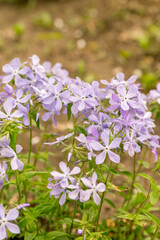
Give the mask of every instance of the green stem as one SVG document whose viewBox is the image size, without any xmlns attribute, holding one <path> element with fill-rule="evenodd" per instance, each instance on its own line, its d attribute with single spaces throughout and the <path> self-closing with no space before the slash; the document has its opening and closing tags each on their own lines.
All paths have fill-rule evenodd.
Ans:
<svg viewBox="0 0 160 240">
<path fill-rule="evenodd" d="M 136 152 L 134 155 L 134 162 L 133 171 L 133 175 L 131 187 L 129 195 L 128 204 L 127 202 L 127 207 L 128 207 L 131 200 L 132 195 L 134 186 L 133 187 L 136 177 Z"/>
<path fill-rule="evenodd" d="M 32 147 L 32 119 L 30 116 L 30 142 L 29 149 L 28 160 L 28 164 L 30 164 L 31 155 Z"/>
<path fill-rule="evenodd" d="M 148 148 L 147 146 L 145 152 L 144 150 L 144 154 L 142 160 L 142 161 L 139 165 L 138 169 L 136 173 L 136 177 L 138 175 L 140 171 L 142 166 L 143 166 L 143 163 L 145 159 L 148 149 Z"/>
<path fill-rule="evenodd" d="M 16 172 L 16 183 L 19 197 L 19 201 L 17 202 L 20 202 L 21 198 L 20 187 L 18 177 L 18 169 Z"/>
<path fill-rule="evenodd" d="M 103 193 L 101 199 L 100 205 L 99 209 L 98 214 L 96 225 L 96 231 L 97 231 L 99 220 L 102 207 L 102 206 L 104 199 L 105 193 L 107 189 L 107 185 L 108 179 L 110 172 L 112 164 L 112 161 L 111 161 L 107 175 L 105 182 L 106 189 Z"/>
<path fill-rule="evenodd" d="M 72 221 L 69 234 L 71 235 L 73 226 L 73 223 L 75 218 L 77 207 L 77 201 L 75 201 L 74 206 L 74 211 L 72 219 Z"/>
<path fill-rule="evenodd" d="M 158 233 L 159 226 L 157 226 L 154 234 L 151 239 L 152 240 L 154 240 L 156 236 L 157 231 Z"/>
</svg>

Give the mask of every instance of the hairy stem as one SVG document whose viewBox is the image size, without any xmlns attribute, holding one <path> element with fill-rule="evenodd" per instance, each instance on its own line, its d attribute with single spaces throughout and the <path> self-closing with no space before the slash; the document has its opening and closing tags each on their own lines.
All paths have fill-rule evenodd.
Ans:
<svg viewBox="0 0 160 240">
<path fill-rule="evenodd" d="M 73 223 L 75 218 L 77 207 L 77 201 L 75 201 L 74 206 L 74 210 L 73 214 L 72 221 L 69 234 L 71 235 L 73 226 Z"/>
<path fill-rule="evenodd" d="M 105 192 L 107 191 L 105 190 L 102 195 L 99 209 L 98 214 L 96 225 L 96 231 L 97 231 L 99 220 L 101 212 L 102 206 L 104 200 Z M 112 164 L 112 160 L 109 166 L 109 168 L 105 182 L 106 189 L 107 189 L 107 184 L 110 172 Z"/>
<path fill-rule="evenodd" d="M 130 190 L 129 197 L 128 201 L 127 206 L 128 207 L 131 200 L 132 195 L 135 181 L 136 177 L 136 152 L 134 155 L 134 160 L 133 171 L 133 175 L 132 182 Z"/>
<path fill-rule="evenodd" d="M 18 177 L 18 169 L 16 172 L 16 183 L 19 197 L 19 201 L 17 202 L 20 202 L 21 198 L 20 187 Z"/>
<path fill-rule="evenodd" d="M 32 119 L 30 116 L 30 142 L 29 147 L 28 160 L 28 164 L 30 164 L 31 155 L 32 147 Z"/>
</svg>

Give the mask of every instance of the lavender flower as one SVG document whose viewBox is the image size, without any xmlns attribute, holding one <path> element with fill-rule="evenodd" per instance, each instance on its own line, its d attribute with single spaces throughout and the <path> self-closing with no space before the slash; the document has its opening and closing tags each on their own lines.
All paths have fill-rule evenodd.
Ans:
<svg viewBox="0 0 160 240">
<path fill-rule="evenodd" d="M 51 174 L 54 178 L 55 180 L 59 180 L 60 181 L 60 185 L 63 187 L 67 187 L 69 185 L 68 180 L 70 180 L 72 184 L 73 183 L 74 183 L 76 179 L 71 176 L 77 174 L 81 171 L 79 167 L 74 167 L 70 172 L 70 168 L 68 167 L 67 167 L 66 163 L 62 162 L 60 162 L 59 165 L 60 168 L 63 173 L 60 173 L 56 171 L 52 171 Z"/>
<path fill-rule="evenodd" d="M 105 131 L 103 132 L 102 132 L 101 136 L 102 142 L 103 140 L 104 145 L 100 144 L 100 143 L 94 140 L 90 143 L 90 146 L 96 151 L 102 151 L 96 158 L 96 163 L 99 164 L 103 163 L 106 157 L 106 155 L 107 153 L 111 161 L 118 163 L 120 162 L 120 157 L 112 151 L 110 150 L 118 148 L 120 144 L 121 140 L 120 138 L 115 138 L 109 145 L 109 134 Z"/>
<path fill-rule="evenodd" d="M 14 209 L 9 210 L 9 211 L 5 217 L 5 212 L 4 208 L 0 203 L 0 225 L 1 223 L 0 228 L 0 239 L 6 239 L 7 237 L 6 227 L 10 232 L 11 232 L 15 234 L 19 234 L 20 232 L 20 231 L 19 227 L 15 224 L 9 221 L 14 221 L 18 218 L 19 214 L 18 210 Z"/>
<path fill-rule="evenodd" d="M 0 189 L 2 189 L 4 184 L 4 180 L 5 178 L 8 183 L 8 178 L 6 174 L 7 167 L 7 163 L 3 161 L 3 167 L 0 162 Z"/>
<path fill-rule="evenodd" d="M 0 111 L 0 118 L 8 120 L 13 120 L 15 118 L 19 118 L 23 116 L 23 114 L 18 110 L 17 110 L 13 113 L 11 115 L 11 112 L 13 108 L 12 104 L 11 103 L 6 101 L 3 105 L 3 107 L 6 113 L 2 113 L 4 112 Z"/>
<path fill-rule="evenodd" d="M 19 169 L 17 170 L 22 171 L 23 167 L 24 167 L 24 163 L 18 159 L 17 154 L 16 154 L 17 153 L 20 153 L 22 151 L 22 147 L 20 145 L 16 145 L 16 151 L 17 152 L 15 153 L 15 152 L 12 148 L 8 146 L 8 147 L 2 149 L 1 153 L 2 157 L 11 158 L 12 158 L 11 162 L 11 166 L 12 170 L 16 170 Z"/>
<path fill-rule="evenodd" d="M 90 198 L 92 193 L 93 195 L 94 202 L 95 202 L 98 206 L 100 202 L 100 198 L 98 194 L 96 193 L 99 192 L 104 192 L 105 190 L 105 185 L 106 184 L 102 183 L 97 184 L 97 174 L 94 172 L 92 176 L 92 178 L 86 179 L 88 178 L 82 177 L 81 180 L 86 187 L 90 189 L 88 190 L 86 190 L 81 192 L 80 201 L 85 202 L 83 201 L 88 201 Z"/>
<path fill-rule="evenodd" d="M 9 83 L 14 77 L 16 82 L 20 77 L 20 75 L 25 75 L 27 73 L 28 69 L 28 68 L 24 66 L 21 69 L 21 63 L 19 59 L 20 58 L 16 58 L 14 59 L 9 63 L 11 64 L 7 64 L 2 67 L 3 72 L 7 74 L 4 78 L 3 76 L 3 83 Z"/>
</svg>

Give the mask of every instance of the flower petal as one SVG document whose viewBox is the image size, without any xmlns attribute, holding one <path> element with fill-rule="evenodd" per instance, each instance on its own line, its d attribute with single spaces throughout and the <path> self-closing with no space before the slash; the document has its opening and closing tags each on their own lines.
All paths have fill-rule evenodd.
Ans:
<svg viewBox="0 0 160 240">
<path fill-rule="evenodd" d="M 20 229 L 19 229 L 18 225 L 8 222 L 7 221 L 6 226 L 10 232 L 14 233 L 15 234 L 19 234 L 20 233 Z"/>
<path fill-rule="evenodd" d="M 9 221 L 14 220 L 18 218 L 19 214 L 18 210 L 14 209 L 12 209 L 7 213 L 6 220 Z"/>
</svg>

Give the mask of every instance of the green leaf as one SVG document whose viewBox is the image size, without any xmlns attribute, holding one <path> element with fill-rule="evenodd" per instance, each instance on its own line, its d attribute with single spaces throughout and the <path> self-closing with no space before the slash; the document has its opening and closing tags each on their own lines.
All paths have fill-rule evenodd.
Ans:
<svg viewBox="0 0 160 240">
<path fill-rule="evenodd" d="M 129 177 L 132 178 L 132 176 L 133 176 L 131 172 L 127 171 L 121 171 L 118 173 Z"/>
<path fill-rule="evenodd" d="M 156 217 L 150 213 L 145 211 L 142 212 L 147 216 L 148 220 L 152 221 L 158 226 L 160 226 L 160 220 Z"/>
<path fill-rule="evenodd" d="M 152 177 L 144 173 L 139 173 L 138 175 L 149 180 L 151 182 L 152 181 Z"/>
<path fill-rule="evenodd" d="M 16 150 L 16 145 L 18 133 L 17 129 L 16 131 L 11 132 L 10 135 L 10 146 L 15 152 Z"/>
<path fill-rule="evenodd" d="M 79 126 L 76 126 L 75 128 L 77 132 L 82 133 L 86 136 L 87 136 L 87 132 L 86 131 L 83 127 Z"/>
<path fill-rule="evenodd" d="M 44 171 L 40 172 L 32 171 L 29 171 L 21 173 L 18 177 L 18 180 L 21 182 L 31 178 L 35 176 L 40 175 L 48 174 L 48 172 L 42 172 Z"/>
<path fill-rule="evenodd" d="M 25 235 L 24 240 L 33 240 L 37 234 L 38 233 L 32 233 L 26 232 Z"/>
<path fill-rule="evenodd" d="M 136 188 L 141 192 L 145 194 L 146 194 L 146 192 L 142 185 L 139 183 L 135 183 L 134 186 Z"/>
<path fill-rule="evenodd" d="M 116 209 L 116 206 L 115 205 L 110 199 L 106 198 L 105 201 L 111 206 L 115 209 Z"/>
<path fill-rule="evenodd" d="M 46 238 L 47 240 L 58 239 L 58 237 L 63 237 L 64 240 L 68 240 L 69 239 L 68 234 L 64 233 L 65 232 L 54 231 L 52 232 L 50 232 L 46 234 Z"/>
<path fill-rule="evenodd" d="M 36 124 L 37 128 L 39 128 L 39 118 L 36 122 L 37 114 L 37 110 L 35 110 L 31 112 L 31 116 L 34 121 Z"/>
<path fill-rule="evenodd" d="M 71 116 L 71 108 L 73 104 L 71 103 L 70 102 L 67 106 L 67 112 L 68 120 L 70 120 Z"/>
<path fill-rule="evenodd" d="M 158 191 L 152 191 L 152 193 L 150 195 L 150 201 L 152 205 L 156 204 L 159 199 L 159 195 Z"/>
</svg>

